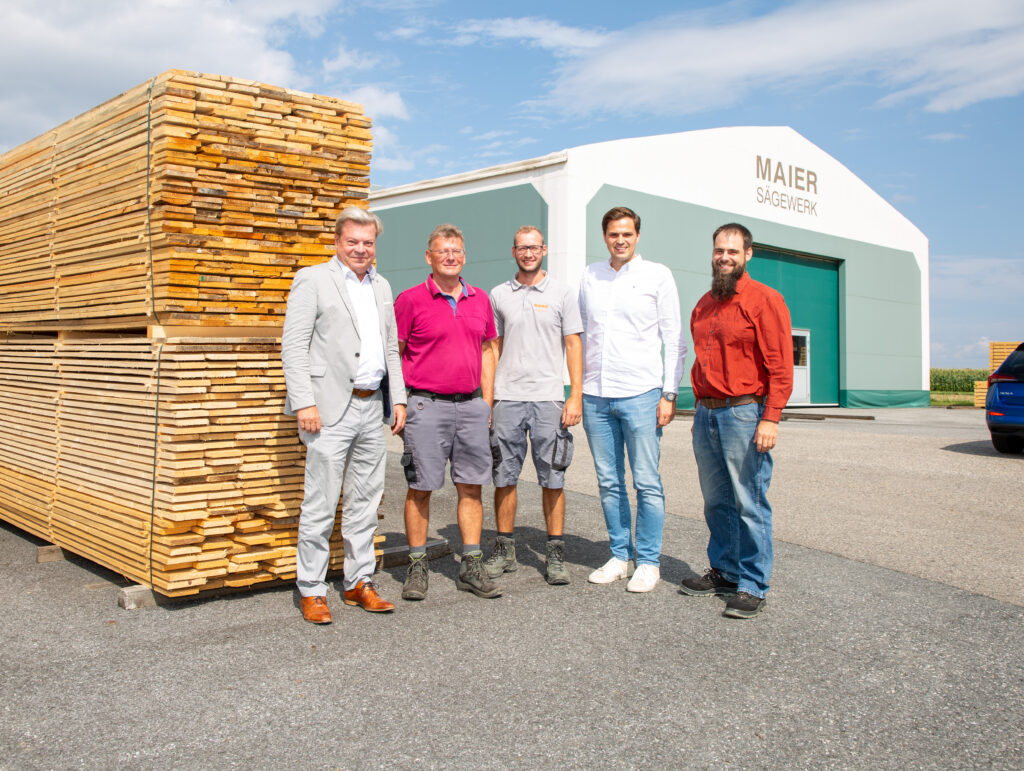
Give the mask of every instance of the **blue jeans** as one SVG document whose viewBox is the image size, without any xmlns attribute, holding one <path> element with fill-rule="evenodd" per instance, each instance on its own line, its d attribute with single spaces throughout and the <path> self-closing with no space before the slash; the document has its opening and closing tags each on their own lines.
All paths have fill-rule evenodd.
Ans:
<svg viewBox="0 0 1024 771">
<path fill-rule="evenodd" d="M 611 552 L 614 557 L 624 560 L 635 558 L 637 564 L 659 565 L 665 512 L 665 499 L 659 470 L 661 429 L 657 425 L 657 406 L 661 396 L 660 388 L 636 396 L 612 398 L 583 395 L 583 424 L 594 461 L 602 506 L 609 535 Z M 632 516 L 625 481 L 624 449 L 628 456 L 637 498 L 636 536 L 635 551 L 632 535 Z"/>
<path fill-rule="evenodd" d="M 738 590 L 763 598 L 768 591 L 773 562 L 772 531 L 772 511 L 766 496 L 771 481 L 773 462 L 769 452 L 759 453 L 753 443 L 756 428 L 763 413 L 763 404 L 750 404 L 711 410 L 699 404 L 694 419 L 692 440 L 704 502 L 704 514 L 710 533 L 707 552 L 711 564 L 724 578 L 738 583 Z"/>
</svg>

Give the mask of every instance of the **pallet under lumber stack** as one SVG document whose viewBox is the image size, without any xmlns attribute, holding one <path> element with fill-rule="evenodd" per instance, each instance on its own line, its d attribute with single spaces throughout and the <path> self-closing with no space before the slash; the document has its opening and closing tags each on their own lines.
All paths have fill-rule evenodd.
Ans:
<svg viewBox="0 0 1024 771">
<path fill-rule="evenodd" d="M 323 261 L 333 253 L 331 227 L 340 207 L 364 202 L 369 182 L 370 122 L 353 103 L 222 77 L 170 71 L 0 157 L 0 518 L 170 596 L 294 577 L 298 509 L 302 496 L 304 454 L 293 419 L 282 414 L 285 389 L 280 360 L 280 329 L 291 279 L 298 267 Z M 332 538 L 331 569 L 340 569 L 343 555 L 338 529 Z"/>
</svg>

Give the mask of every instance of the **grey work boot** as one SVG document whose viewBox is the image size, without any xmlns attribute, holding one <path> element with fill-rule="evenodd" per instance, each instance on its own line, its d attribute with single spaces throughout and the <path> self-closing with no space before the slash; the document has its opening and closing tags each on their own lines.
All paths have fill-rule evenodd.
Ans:
<svg viewBox="0 0 1024 771">
<path fill-rule="evenodd" d="M 546 541 L 546 561 L 545 580 L 551 585 L 565 585 L 570 583 L 570 575 L 564 564 L 565 550 L 564 540 L 559 539 Z"/>
<path fill-rule="evenodd" d="M 463 555 L 456 583 L 458 589 L 471 592 L 482 598 L 496 598 L 502 594 L 502 590 L 486 574 L 483 568 L 482 556 Z"/>
<path fill-rule="evenodd" d="M 491 554 L 483 563 L 483 568 L 488 577 L 496 578 L 507 572 L 514 572 L 519 568 L 516 559 L 515 542 L 514 538 L 498 535 Z"/>
<path fill-rule="evenodd" d="M 425 557 L 411 561 L 407 571 L 407 575 L 403 587 L 402 594 L 402 598 L 406 600 L 422 600 L 426 597 L 428 586 L 428 578 L 427 561 Z"/>
</svg>

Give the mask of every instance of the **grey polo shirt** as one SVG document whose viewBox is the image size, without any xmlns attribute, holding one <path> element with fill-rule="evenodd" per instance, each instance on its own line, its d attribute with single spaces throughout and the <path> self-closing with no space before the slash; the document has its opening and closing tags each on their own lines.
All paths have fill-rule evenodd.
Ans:
<svg viewBox="0 0 1024 771">
<path fill-rule="evenodd" d="M 503 337 L 502 350 L 495 376 L 495 399 L 522 401 L 563 401 L 565 397 L 563 382 L 564 364 L 564 336 L 581 333 L 583 329 L 576 293 L 563 284 L 546 275 L 537 286 L 525 286 L 513 278 L 497 286 L 489 293 L 498 337 Z"/>
</svg>

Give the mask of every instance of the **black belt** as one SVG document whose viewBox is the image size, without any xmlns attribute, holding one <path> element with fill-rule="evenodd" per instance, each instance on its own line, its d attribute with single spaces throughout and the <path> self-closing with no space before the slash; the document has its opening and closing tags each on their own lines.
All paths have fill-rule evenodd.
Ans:
<svg viewBox="0 0 1024 771">
<path fill-rule="evenodd" d="M 753 395 L 742 395 L 723 399 L 719 399 L 703 397 L 698 400 L 699 403 L 709 409 L 719 409 L 725 407 L 740 406 L 752 403 L 763 403 L 765 397 Z"/>
<path fill-rule="evenodd" d="M 465 402 L 482 396 L 482 390 L 479 388 L 470 393 L 458 393 L 448 394 L 438 393 L 423 389 L 410 388 L 407 392 L 409 396 L 419 396 L 428 397 L 432 400 L 438 400 L 452 402 Z"/>
</svg>

